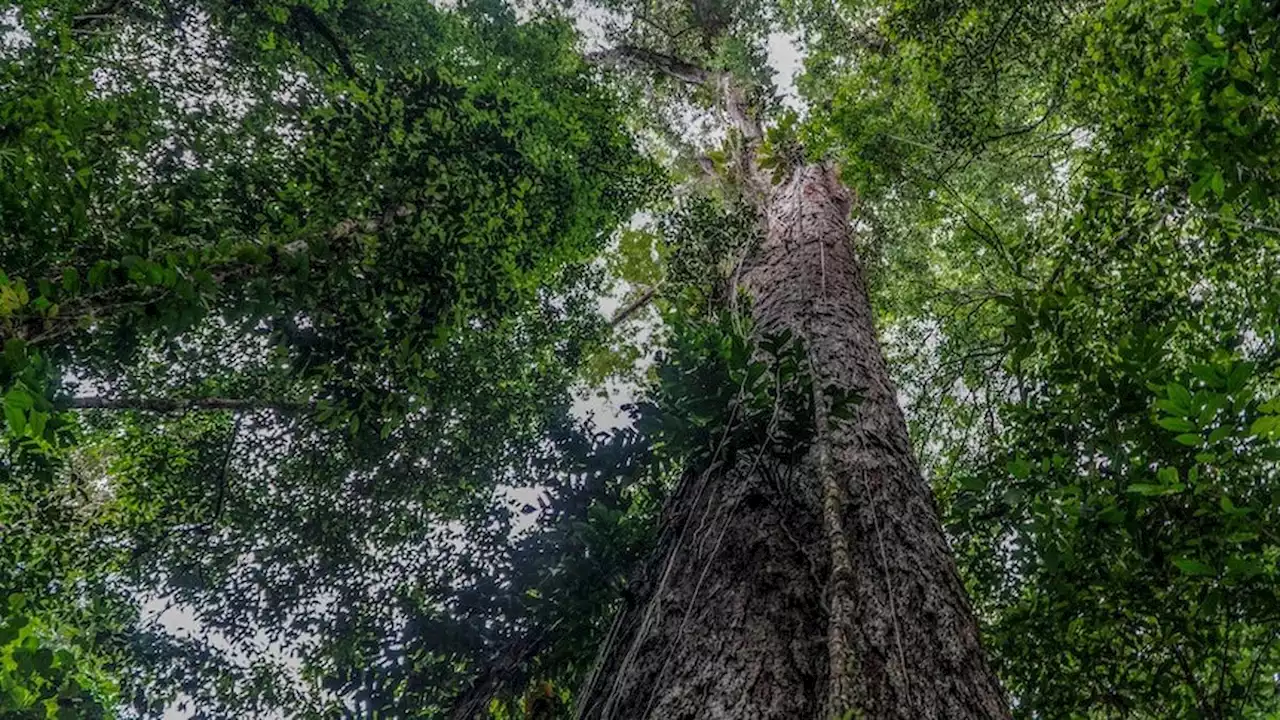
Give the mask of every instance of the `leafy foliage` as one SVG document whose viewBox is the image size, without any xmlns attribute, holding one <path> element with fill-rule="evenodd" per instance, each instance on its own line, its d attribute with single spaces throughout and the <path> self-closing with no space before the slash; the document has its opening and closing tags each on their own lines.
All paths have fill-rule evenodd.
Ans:
<svg viewBox="0 0 1280 720">
<path fill-rule="evenodd" d="M 180 693 L 206 715 L 236 717 L 281 709 L 314 716 L 397 707 L 420 714 L 449 701 L 474 665 L 503 639 L 458 599 L 516 592 L 500 578 L 512 528 L 495 494 L 535 472 L 529 460 L 562 410 L 578 358 L 601 339 L 592 293 L 601 278 L 589 263 L 660 177 L 635 155 L 608 93 L 588 74 L 567 24 L 549 19 L 520 25 L 509 8 L 477 2 L 448 13 L 419 3 L 110 5 L 21 3 L 4 14 L 19 42 L 6 47 L 0 108 L 3 211 L 0 221 L 0 332 L 6 344 L 0 378 L 6 421 L 3 479 L 4 586 L 34 598 L 40 615 L 81 627 L 110 626 L 89 651 L 116 662 L 136 713 L 160 713 Z M 179 606 L 198 632 L 176 635 L 155 615 L 159 602 Z M 294 670 L 280 657 L 242 657 L 260 641 L 297 660 Z M 75 416 L 68 407 L 107 407 L 109 413 Z M 165 407 L 209 410 L 172 416 L 153 412 Z M 460 538 L 475 551 L 455 553 Z"/>
<path fill-rule="evenodd" d="M 343 716 L 550 718 L 564 715 L 636 567 L 652 549 L 663 501 L 682 479 L 735 452 L 802 453 L 811 438 L 812 382 L 794 337 L 754 338 L 732 285 L 760 224 L 734 191 L 730 160 L 742 139 L 688 132 L 688 117 L 715 111 L 714 91 L 648 78 L 615 89 L 629 100 L 656 100 L 634 115 L 585 65 L 570 25 L 541 13 L 522 24 L 500 3 L 471 2 L 449 11 L 415 2 L 120 3 L 27 0 L 0 10 L 0 393 L 5 421 L 0 463 L 0 588 L 21 592 L 0 620 L 0 713 L 154 716 L 185 703 L 206 717 Z M 1022 717 L 1271 717 L 1279 701 L 1280 349 L 1277 9 L 1273 0 L 1091 0 L 1087 2 L 786 2 L 602 3 L 608 39 L 645 46 L 750 80 L 768 127 L 759 160 L 779 173 L 808 158 L 837 158 L 856 193 L 860 250 L 915 434 L 996 663 Z M 608 273 L 651 292 L 662 321 L 659 355 L 624 428 L 605 434 L 567 419 L 568 388 L 618 372 L 644 354 L 631 337 L 610 337 L 595 305 Z M 804 38 L 806 114 L 780 113 L 763 41 L 780 28 Z M 628 124 L 687 186 L 666 202 L 667 179 L 633 150 Z M 703 151 L 718 185 L 694 179 L 689 163 Z M 610 237 L 643 206 L 653 219 Z M 168 604 L 193 631 L 175 632 Z"/>
<path fill-rule="evenodd" d="M 1272 134 L 1276 98 L 1270 48 L 1275 31 L 1274 6 L 1246 1 L 1217 3 L 1097 2 L 1066 11 L 1054 4 L 895 3 L 879 24 L 894 52 L 858 50 L 870 58 L 857 72 L 836 73 L 823 55 L 811 61 L 810 92 L 832 91 L 825 117 L 810 129 L 850 162 L 845 173 L 862 185 L 876 231 L 887 234 L 872 245 L 878 299 L 912 404 L 916 435 L 945 504 L 948 525 L 973 597 L 988 626 L 988 643 L 1020 715 L 1028 717 L 1267 717 L 1275 708 L 1276 635 L 1275 520 L 1277 449 L 1270 431 L 1276 385 L 1274 258 L 1276 205 L 1265 190 L 1277 161 L 1269 140 L 1248 141 L 1254 132 Z"/>
<path fill-rule="evenodd" d="M 13 718 L 101 718 L 114 716 L 115 688 L 108 675 L 64 637 L 57 634 L 37 617 L 27 613 L 26 600 L 20 593 L 9 596 L 0 631 L 0 711 Z"/>
</svg>

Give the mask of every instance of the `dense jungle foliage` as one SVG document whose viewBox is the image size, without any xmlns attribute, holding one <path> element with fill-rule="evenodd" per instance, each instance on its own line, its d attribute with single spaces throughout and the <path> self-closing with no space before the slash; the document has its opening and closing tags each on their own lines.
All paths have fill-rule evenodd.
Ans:
<svg viewBox="0 0 1280 720">
<path fill-rule="evenodd" d="M 426 3 L 409 0 L 8 0 L 0 9 L 0 717 L 565 718 L 635 568 L 654 546 L 664 503 L 680 475 L 706 467 L 723 445 L 751 447 L 778 409 L 812 401 L 797 338 L 754 336 L 735 292 L 733 267 L 758 230 L 730 161 L 741 137 L 705 129 L 716 103 L 709 94 L 591 62 L 600 43 L 641 46 L 751 79 L 768 129 L 762 153 L 780 173 L 802 159 L 833 161 L 856 194 L 852 222 L 919 457 L 1017 718 L 1280 718 L 1280 4 L 1275 0 L 784 0 L 602 1 L 591 4 Z M 778 82 L 782 39 L 804 60 L 792 96 Z M 800 423 L 763 434 L 784 453 L 804 447 L 809 430 Z"/>
</svg>

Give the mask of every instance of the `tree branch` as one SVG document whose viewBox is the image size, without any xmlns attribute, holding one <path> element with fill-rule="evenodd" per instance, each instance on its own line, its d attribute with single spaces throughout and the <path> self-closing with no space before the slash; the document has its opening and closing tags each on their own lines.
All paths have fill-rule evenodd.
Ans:
<svg viewBox="0 0 1280 720">
<path fill-rule="evenodd" d="M 230 464 L 239 434 L 244 415 L 237 412 L 230 439 L 224 456 L 217 495 L 215 502 L 212 518 L 209 524 L 210 528 L 220 520 L 223 510 L 228 481 Z"/>
<path fill-rule="evenodd" d="M 718 78 L 718 74 L 676 57 L 648 49 L 630 45 L 620 45 L 614 48 L 588 53 L 585 57 L 589 63 L 603 67 L 622 68 L 640 68 L 652 70 L 678 81 L 698 85 L 708 85 Z"/>
<path fill-rule="evenodd" d="M 602 67 L 647 69 L 685 83 L 705 86 L 719 93 L 732 123 L 744 137 L 748 151 L 744 157 L 754 163 L 754 149 L 763 136 L 762 126 L 752 111 L 744 89 L 731 73 L 711 71 L 677 57 L 645 48 L 624 44 L 616 47 L 587 54 L 585 59 L 590 63 Z"/>
<path fill-rule="evenodd" d="M 610 327 L 615 328 L 624 322 L 637 312 L 645 307 L 652 301 L 656 294 L 656 288 L 650 288 L 645 291 L 637 298 L 627 305 L 617 311 L 610 320 Z"/>
<path fill-rule="evenodd" d="M 746 157 L 754 164 L 756 147 L 764 137 L 763 129 L 758 119 L 752 111 L 744 88 L 731 75 L 726 73 L 720 77 L 721 91 L 727 112 L 732 123 L 742 135 L 746 143 L 749 153 Z"/>
<path fill-rule="evenodd" d="M 111 0 L 99 7 L 91 9 L 88 13 L 74 16 L 72 20 L 72 33 L 84 32 L 89 30 L 95 25 L 101 22 L 113 19 L 123 4 L 123 0 Z"/>
<path fill-rule="evenodd" d="M 72 397 L 66 404 L 67 409 L 80 410 L 96 409 L 113 410 L 134 410 L 165 413 L 192 410 L 220 411 L 225 410 L 239 411 L 272 410 L 283 412 L 294 412 L 308 408 L 308 404 L 302 403 L 240 398 L 147 398 L 129 397 L 111 398 L 96 396 Z"/>
<path fill-rule="evenodd" d="M 691 25 L 678 32 L 674 32 L 669 28 L 644 14 L 640 12 L 634 12 L 633 16 L 637 19 L 654 28 L 671 40 L 675 40 L 691 31 L 696 29 L 696 26 Z"/>
<path fill-rule="evenodd" d="M 348 79 L 355 79 L 358 75 L 351 60 L 349 52 L 345 45 L 328 24 L 311 8 L 302 4 L 297 4 L 291 9 L 299 12 L 308 25 L 328 43 L 335 54 L 340 65 Z"/>
</svg>

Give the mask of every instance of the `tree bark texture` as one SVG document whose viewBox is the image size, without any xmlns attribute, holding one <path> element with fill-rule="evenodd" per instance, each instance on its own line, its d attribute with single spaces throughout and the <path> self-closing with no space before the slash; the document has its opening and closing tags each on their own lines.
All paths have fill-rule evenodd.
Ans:
<svg viewBox="0 0 1280 720">
<path fill-rule="evenodd" d="M 678 720 L 839 718 L 948 719 L 1010 717 L 1003 693 L 980 648 L 977 626 L 938 517 L 933 497 L 915 462 L 903 416 L 876 335 L 866 283 L 849 234 L 850 195 L 827 165 L 801 166 L 765 200 L 766 234 L 741 271 L 741 283 L 752 297 L 756 332 L 773 333 L 786 329 L 804 338 L 817 388 L 835 387 L 859 391 L 863 400 L 853 421 L 830 418 L 823 397 L 817 398 L 816 439 L 806 461 L 788 466 L 750 450 L 717 458 L 706 472 L 690 474 L 670 502 L 658 558 L 635 586 L 639 599 L 621 611 L 579 700 L 578 717 L 594 720 Z"/>
</svg>

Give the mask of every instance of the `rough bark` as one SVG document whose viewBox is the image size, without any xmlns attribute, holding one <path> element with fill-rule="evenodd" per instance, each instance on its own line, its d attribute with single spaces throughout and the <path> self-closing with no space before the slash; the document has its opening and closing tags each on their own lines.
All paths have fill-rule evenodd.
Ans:
<svg viewBox="0 0 1280 720">
<path fill-rule="evenodd" d="M 642 599 L 620 612 L 593 674 L 580 697 L 579 718 L 694 720 L 726 718 L 1008 718 L 1002 691 L 980 648 L 977 626 L 938 518 L 933 498 L 913 458 L 905 425 L 877 338 L 865 280 L 848 233 L 849 194 L 829 167 L 803 166 L 767 197 L 765 238 L 743 268 L 740 282 L 752 296 L 755 325 L 763 334 L 789 329 L 805 338 L 817 387 L 857 388 L 864 398 L 853 421 L 830 419 L 821 401 L 815 419 L 817 439 L 807 461 L 787 467 L 752 452 L 717 459 L 708 471 L 688 477 L 669 506 L 659 559 L 636 586 Z"/>
</svg>

